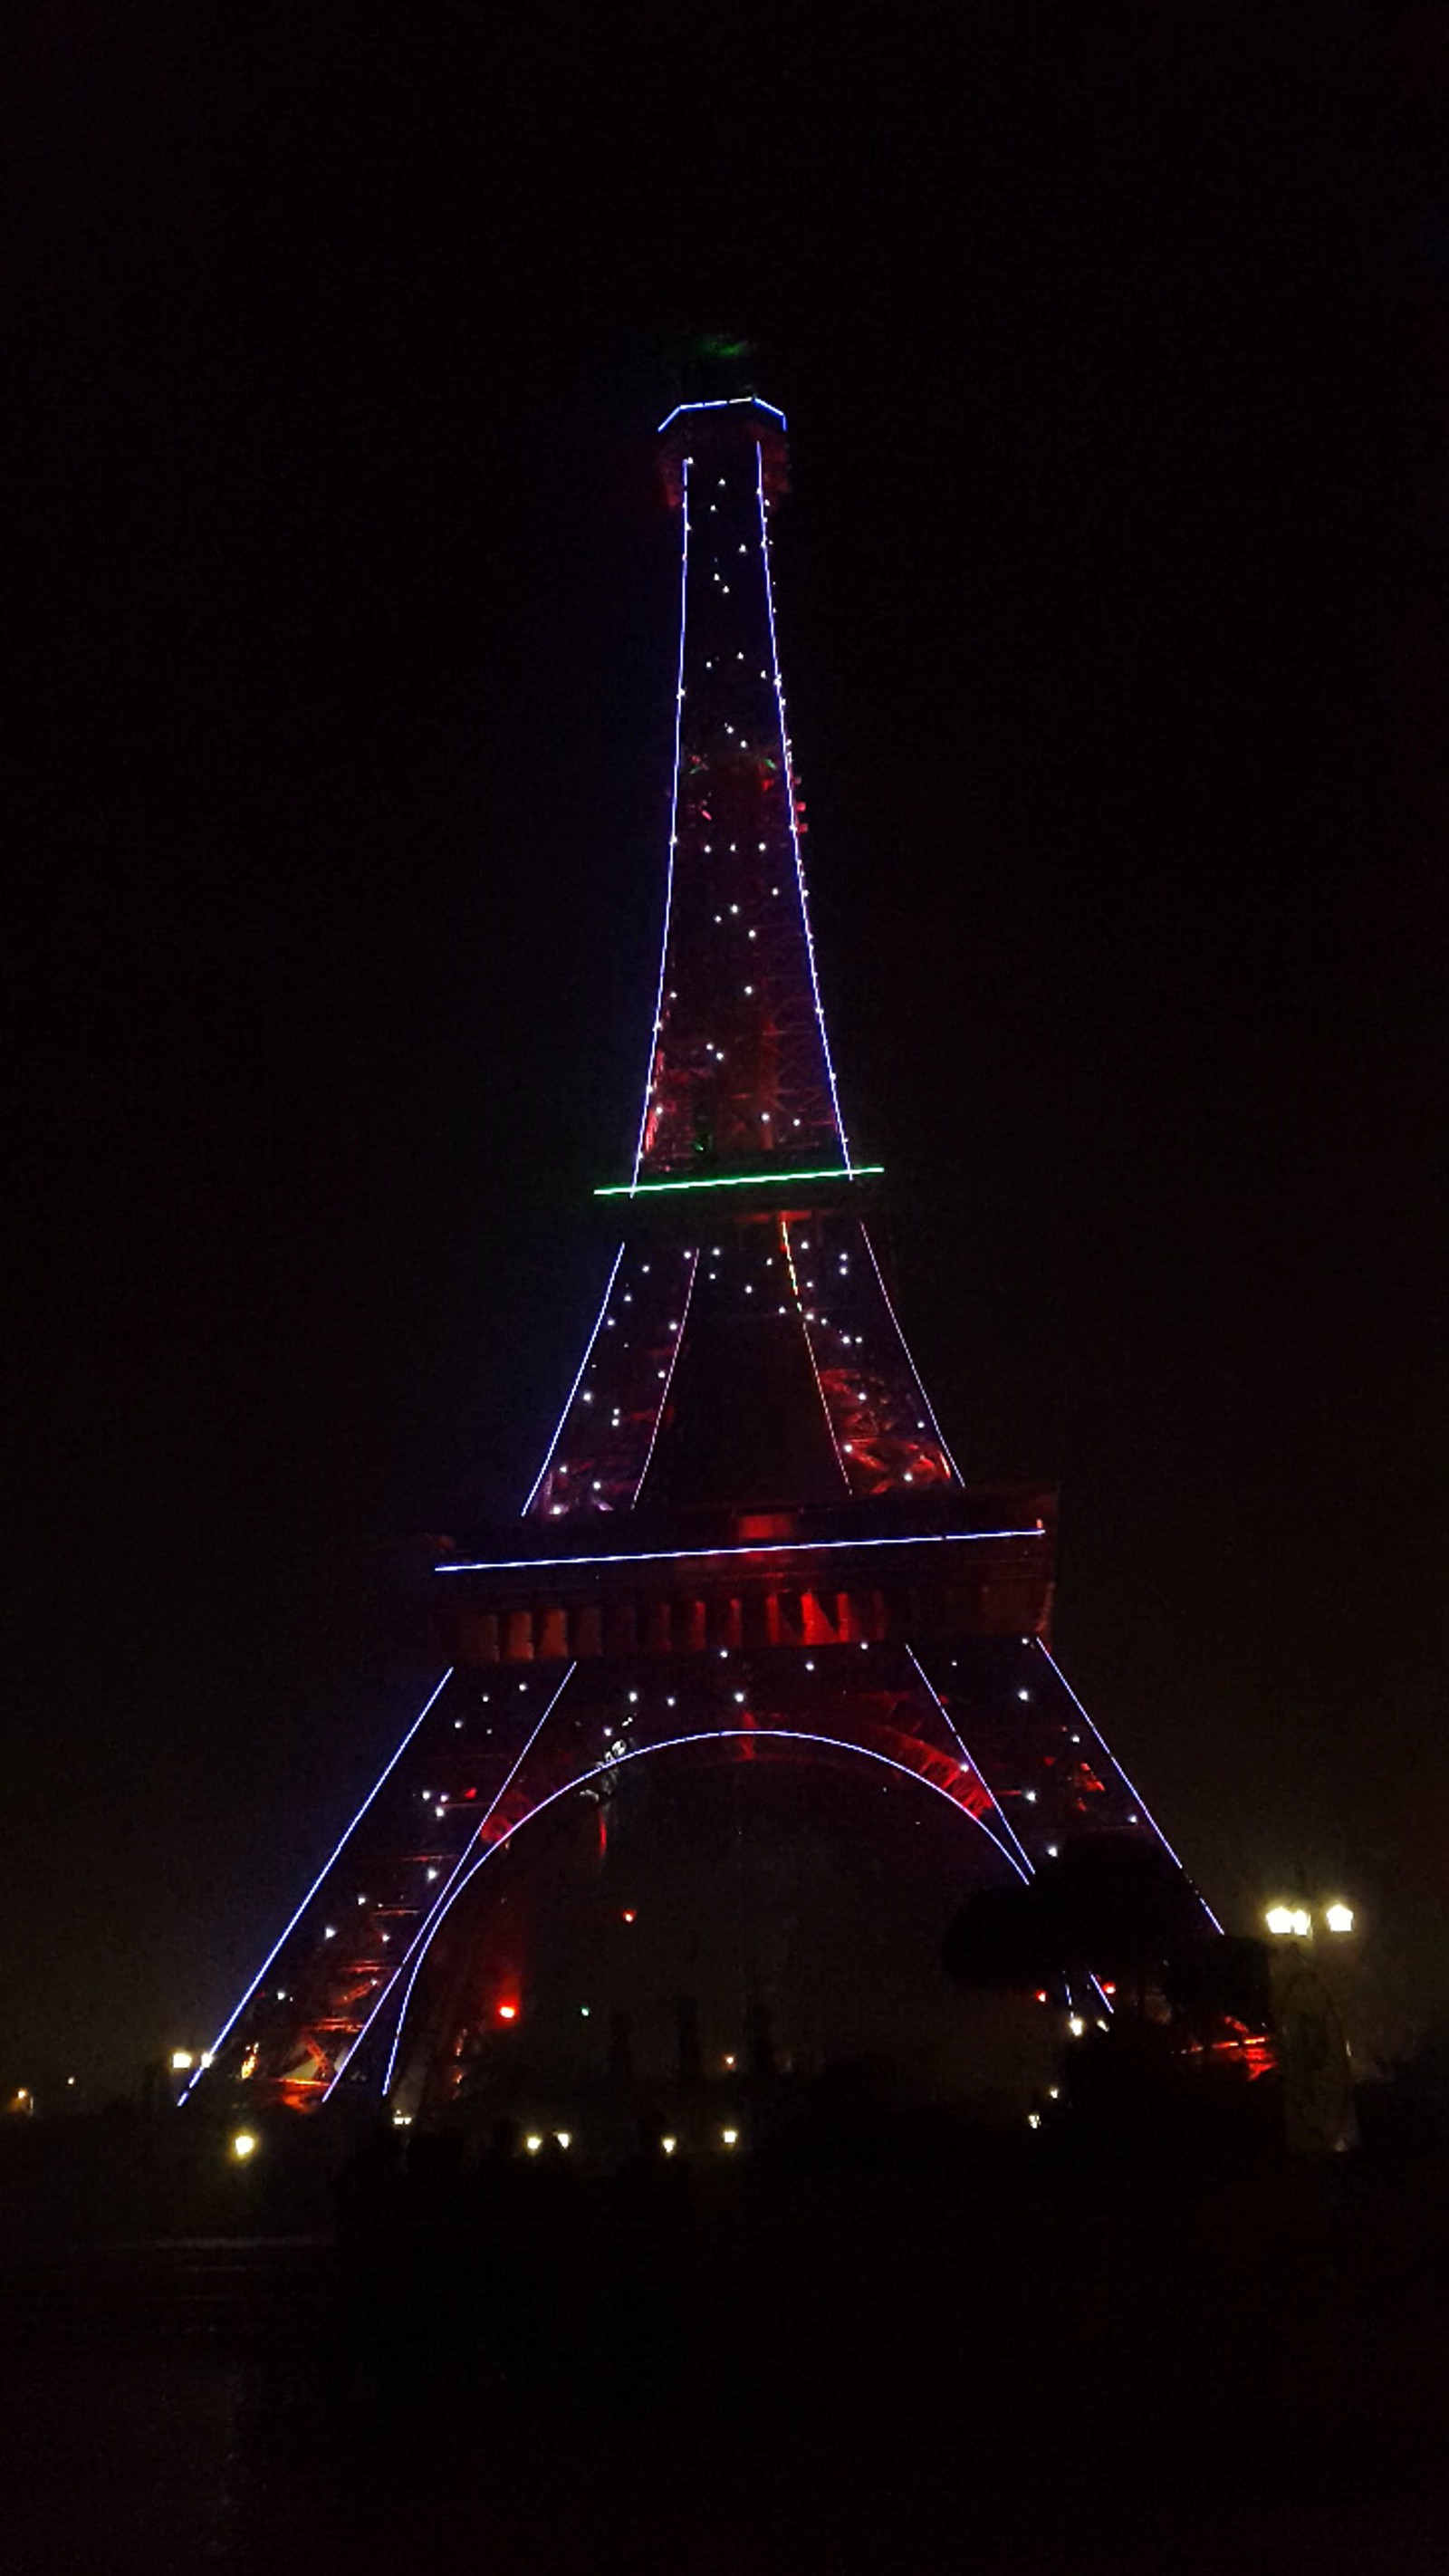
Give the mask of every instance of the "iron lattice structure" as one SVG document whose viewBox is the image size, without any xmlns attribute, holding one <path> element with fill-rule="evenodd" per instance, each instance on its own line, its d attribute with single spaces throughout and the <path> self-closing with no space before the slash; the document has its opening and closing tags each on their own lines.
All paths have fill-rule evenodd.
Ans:
<svg viewBox="0 0 1449 2576">
<path fill-rule="evenodd" d="M 753 396 L 679 408 L 662 430 L 665 483 L 681 530 L 677 717 L 663 950 L 633 1174 L 603 1195 L 624 1217 L 597 1320 L 519 1525 L 435 1573 L 447 1668 L 209 2054 L 210 2080 L 244 2081 L 252 2098 L 305 2109 L 349 2085 L 409 2083 L 411 2101 L 445 2094 L 467 2034 L 418 2030 L 409 2010 L 425 1961 L 459 1900 L 495 1856 L 563 1797 L 604 1793 L 646 1756 L 876 1763 L 947 1801 L 985 1868 L 1027 1878 L 1080 1833 L 1160 1834 L 1050 1654 L 1054 1497 L 1032 1490 L 968 1491 L 943 1437 L 899 1327 L 872 1232 L 877 1174 L 851 1158 L 821 1004 L 801 849 L 806 817 L 790 746 L 777 646 L 769 535 L 788 478 L 783 416 Z"/>
</svg>

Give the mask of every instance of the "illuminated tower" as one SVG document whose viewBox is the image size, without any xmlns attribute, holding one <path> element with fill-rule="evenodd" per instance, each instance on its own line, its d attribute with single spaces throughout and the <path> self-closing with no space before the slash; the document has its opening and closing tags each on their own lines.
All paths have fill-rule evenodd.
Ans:
<svg viewBox="0 0 1449 2576">
<path fill-rule="evenodd" d="M 409 2106 L 445 2099 L 466 2056 L 477 2000 L 426 2009 L 425 1965 L 479 1873 L 559 1799 L 612 1787 L 647 1756 L 871 1762 L 946 1801 L 985 1870 L 1028 1877 L 1083 1831 L 1158 1832 L 1050 1655 L 1053 1496 L 966 1488 L 904 1344 L 869 1227 L 880 1169 L 852 1159 L 826 1030 L 801 855 L 806 816 L 792 759 L 777 641 L 769 534 L 788 477 L 783 415 L 747 396 L 681 407 L 663 424 L 663 470 L 680 535 L 680 624 L 664 940 L 632 1171 L 599 1191 L 622 1226 L 593 1331 L 518 1525 L 436 1570 L 447 1669 L 216 2044 L 213 2071 L 299 2108 L 327 2099 L 340 2082 L 396 2088 Z M 468 1988 L 511 2018 L 495 1977 Z"/>
<path fill-rule="evenodd" d="M 680 629 L 669 860 L 658 993 L 632 1177 L 600 1193 L 623 1209 L 629 1226 L 582 1369 L 526 1510 L 539 1517 L 576 1521 L 654 1506 L 801 1504 L 944 1488 L 960 1482 L 896 1324 L 864 1217 L 876 1169 L 851 1162 L 819 991 L 801 852 L 806 819 L 792 762 L 778 654 L 770 557 L 770 516 L 787 484 L 782 416 L 749 398 L 681 409 L 664 428 L 664 474 L 680 525 Z"/>
</svg>

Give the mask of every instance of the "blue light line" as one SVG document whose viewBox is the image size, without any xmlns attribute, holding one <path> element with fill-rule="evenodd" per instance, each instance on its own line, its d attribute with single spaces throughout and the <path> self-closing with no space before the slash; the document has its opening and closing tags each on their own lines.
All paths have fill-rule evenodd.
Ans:
<svg viewBox="0 0 1449 2576">
<path fill-rule="evenodd" d="M 206 2054 L 214 2061 L 237 2022 L 344 1849 L 352 1835 L 452 1677 L 455 1667 L 448 1667 L 352 1819 L 243 1996 Z M 181 2098 L 185 2100 L 208 2067 L 197 2067 Z"/>
<path fill-rule="evenodd" d="M 1157 1823 L 1146 1803 L 1091 1718 L 1084 1705 L 1042 1639 L 1038 1635 L 1033 1642 L 1041 1652 L 1108 1760 L 1166 1852 L 1185 1877 L 1189 1876 L 1179 1856 Z M 1194 1885 L 1194 1892 L 1213 1926 L 1221 1934 L 1224 1927 Z"/>
<path fill-rule="evenodd" d="M 847 1172 L 851 1169 L 850 1149 L 840 1107 L 819 985 L 795 805 L 794 785 L 778 645 L 769 554 L 767 511 L 763 477 L 763 448 L 757 444 L 757 489 L 761 549 L 771 651 L 771 661 L 781 741 L 782 773 L 812 991 L 836 1127 Z"/>
<path fill-rule="evenodd" d="M 856 1741 L 792 1728 L 732 1727 L 679 1736 L 606 1758 L 543 1797 L 480 1854 L 450 1896 L 445 1912 L 458 1901 L 480 1871 L 507 1846 L 522 1827 L 533 1822 L 559 1800 L 578 1791 L 606 1771 L 618 1772 L 628 1763 L 669 1751 L 711 1742 L 776 1740 L 820 1746 L 874 1761 L 936 1795 L 980 1831 L 1023 1882 L 1029 1874 L 983 1820 L 928 1775 Z M 418 1958 L 399 2019 L 398 2030 L 382 2087 L 384 2097 L 389 2091 L 413 1988 L 426 1951 Z M 441 1926 L 442 1913 L 438 1913 L 428 1934 L 428 1947 Z"/>
<path fill-rule="evenodd" d="M 981 1769 L 968 1750 L 945 1702 L 934 1686 L 912 1647 L 907 1643 L 906 1652 L 950 1731 L 970 1769 L 983 1786 L 1002 1825 L 1017 1850 L 1029 1876 L 1034 1874 L 1035 1866 Z"/>
<path fill-rule="evenodd" d="M 338 2063 L 322 2101 L 328 2100 L 368 2035 L 393 1988 L 464 1867 L 469 1853 L 528 1755 L 577 1667 L 571 1663 L 516 1759 L 464 1845 L 445 1884 L 373 2004 L 372 2010 Z M 390 2056 L 387 2077 L 390 2082 L 392 2060 Z M 406 2012 L 407 1996 L 402 2007 Z"/>
<path fill-rule="evenodd" d="M 780 1222 L 782 1244 L 785 1255 L 787 1274 L 795 1303 L 797 1318 L 808 1356 L 830 1439 L 845 1489 L 850 1493 L 850 1481 L 817 1360 L 810 1325 L 803 1304 L 790 1240 L 788 1219 L 782 1215 Z"/>
<path fill-rule="evenodd" d="M 782 430 L 789 428 L 784 412 L 755 395 L 746 395 L 738 397 L 719 398 L 693 403 L 679 403 L 659 426 L 657 434 L 662 434 L 675 420 L 683 415 L 725 408 L 753 406 L 768 413 L 779 422 Z"/>
<path fill-rule="evenodd" d="M 654 1453 L 668 1400 L 679 1353 L 684 1341 L 699 1259 L 699 1251 L 696 1246 L 690 1252 L 690 1273 L 678 1329 L 674 1337 L 669 1366 L 655 1415 L 645 1459 L 631 1499 L 630 1509 L 637 1507 Z"/>
<path fill-rule="evenodd" d="M 438 1574 L 529 1571 L 568 1567 L 658 1563 L 823 1553 L 844 1550 L 932 1546 L 1043 1538 L 1041 1526 L 982 1531 L 917 1533 L 894 1536 L 813 1541 L 806 1539 L 731 1546 L 495 1560 L 437 1562 L 432 1571 Z"/>
<path fill-rule="evenodd" d="M 677 835 L 688 599 L 689 536 L 689 458 L 683 459 L 679 639 L 675 707 L 675 723 L 665 907 L 655 1014 L 632 1180 L 637 1185 L 643 1157 L 650 1105 L 658 1064 L 666 975 L 668 963 Z"/>
<path fill-rule="evenodd" d="M 921 1401 L 941 1450 L 958 1484 L 964 1484 L 958 1465 L 945 1440 L 892 1302 L 864 1221 L 861 1220 L 860 1228 L 888 1314 L 895 1329 Z"/>
<path fill-rule="evenodd" d="M 579 1367 L 560 1416 L 542 1466 L 519 1516 L 526 1517 L 547 1475 L 605 1317 L 617 1274 L 626 1246 L 621 1243 L 614 1259 L 594 1327 L 587 1341 Z"/>
</svg>

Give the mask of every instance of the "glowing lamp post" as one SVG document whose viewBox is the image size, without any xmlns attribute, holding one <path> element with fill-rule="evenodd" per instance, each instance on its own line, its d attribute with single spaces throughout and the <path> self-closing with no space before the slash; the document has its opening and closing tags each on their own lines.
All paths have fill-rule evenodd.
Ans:
<svg viewBox="0 0 1449 2576">
<path fill-rule="evenodd" d="M 1314 1933 L 1314 1918 L 1308 1907 L 1279 1901 L 1266 1908 L 1263 1919 L 1268 1933 L 1275 1938 L 1310 1939 Z M 1353 1931 L 1356 1919 L 1353 1907 L 1339 1899 L 1322 1906 L 1319 1918 L 1322 1928 L 1332 1935 L 1343 1936 Z"/>
</svg>

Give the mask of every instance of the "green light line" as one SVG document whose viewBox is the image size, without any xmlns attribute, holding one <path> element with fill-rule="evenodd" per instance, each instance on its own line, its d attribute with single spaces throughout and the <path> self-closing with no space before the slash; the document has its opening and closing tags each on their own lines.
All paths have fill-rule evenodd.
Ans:
<svg viewBox="0 0 1449 2576">
<path fill-rule="evenodd" d="M 757 1172 L 695 1179 L 642 1181 L 634 1184 L 615 1184 L 596 1188 L 593 1195 L 603 1197 L 645 1195 L 840 1179 L 851 1180 L 882 1175 L 883 1165 L 856 1164 L 851 1166 Z"/>
</svg>

